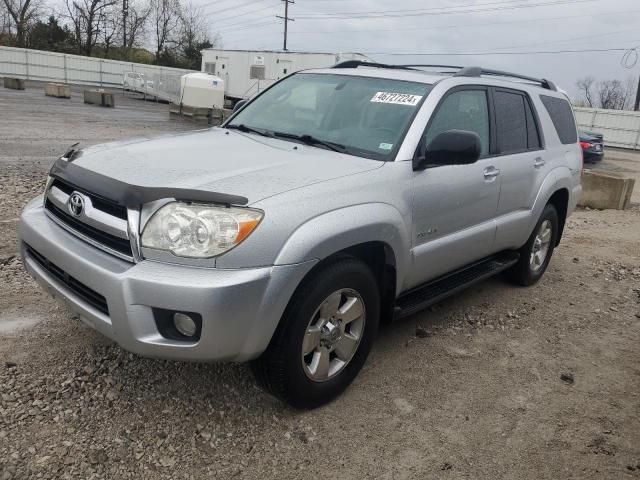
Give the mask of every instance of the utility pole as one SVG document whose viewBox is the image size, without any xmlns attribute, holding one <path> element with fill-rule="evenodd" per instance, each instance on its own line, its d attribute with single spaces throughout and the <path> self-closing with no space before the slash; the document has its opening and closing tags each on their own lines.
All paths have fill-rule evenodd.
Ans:
<svg viewBox="0 0 640 480">
<path fill-rule="evenodd" d="M 128 0 L 122 0 L 122 10 L 123 32 L 123 52 L 126 56 L 127 46 L 127 27 L 128 5 Z"/>
<path fill-rule="evenodd" d="M 284 33 L 283 50 L 287 52 L 287 37 L 288 25 L 288 21 L 294 21 L 294 19 L 290 18 L 288 14 L 288 10 L 289 4 L 295 4 L 294 0 L 282 0 L 285 4 L 284 16 L 275 15 L 276 17 L 284 20 Z"/>
<path fill-rule="evenodd" d="M 639 78 L 637 91 L 634 107 L 635 112 L 640 110 L 640 80 Z"/>
</svg>

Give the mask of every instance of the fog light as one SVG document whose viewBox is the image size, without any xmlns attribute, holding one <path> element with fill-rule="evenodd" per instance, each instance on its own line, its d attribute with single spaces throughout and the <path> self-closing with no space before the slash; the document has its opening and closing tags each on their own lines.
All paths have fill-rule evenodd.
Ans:
<svg viewBox="0 0 640 480">
<path fill-rule="evenodd" d="M 196 329 L 197 329 L 195 321 L 188 315 L 183 313 L 178 312 L 173 315 L 173 320 L 175 328 L 178 332 L 186 337 L 193 337 L 196 333 Z"/>
</svg>

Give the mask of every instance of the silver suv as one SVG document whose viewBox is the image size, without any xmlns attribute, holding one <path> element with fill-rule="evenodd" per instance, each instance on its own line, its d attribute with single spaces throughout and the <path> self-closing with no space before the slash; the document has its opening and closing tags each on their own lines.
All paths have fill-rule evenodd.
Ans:
<svg viewBox="0 0 640 480">
<path fill-rule="evenodd" d="M 223 126 L 190 133 L 69 150 L 53 164 L 44 194 L 26 205 L 20 223 L 21 250 L 27 270 L 45 288 L 88 324 L 126 349 L 147 356 L 196 361 L 250 361 L 260 386 L 294 406 L 307 409 L 327 402 L 347 387 L 362 367 L 381 323 L 411 314 L 467 286 L 504 270 L 520 285 L 533 285 L 543 274 L 580 195 L 581 155 L 573 113 L 567 98 L 549 81 L 476 68 L 442 67 L 443 73 L 426 66 L 393 66 L 350 61 L 329 69 L 303 71 L 285 78 L 239 108 Z"/>
</svg>

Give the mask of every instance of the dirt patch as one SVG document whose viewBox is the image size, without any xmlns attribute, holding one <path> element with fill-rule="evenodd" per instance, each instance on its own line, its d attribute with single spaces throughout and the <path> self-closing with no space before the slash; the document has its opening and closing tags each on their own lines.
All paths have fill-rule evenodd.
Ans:
<svg viewBox="0 0 640 480">
<path fill-rule="evenodd" d="M 124 351 L 89 328 L 43 293 L 24 271 L 15 253 L 15 222 L 0 225 L 0 324 L 36 317 L 39 321 L 34 327 L 0 333 L 0 479 L 45 478 L 247 478 L 442 479 L 446 478 L 529 479 L 640 478 L 640 208 L 624 211 L 579 211 L 569 220 L 563 240 L 541 282 L 532 288 L 517 288 L 496 277 L 427 310 L 382 330 L 366 366 L 349 390 L 334 402 L 311 412 L 295 412 L 258 390 L 244 364 L 193 364 L 141 358 Z M 16 160 L 0 166 L 0 174 L 9 187 L 0 192 L 0 220 L 11 220 L 43 183 L 36 164 L 29 160 Z M 43 158 L 47 152 L 35 150 L 31 154 Z"/>
</svg>

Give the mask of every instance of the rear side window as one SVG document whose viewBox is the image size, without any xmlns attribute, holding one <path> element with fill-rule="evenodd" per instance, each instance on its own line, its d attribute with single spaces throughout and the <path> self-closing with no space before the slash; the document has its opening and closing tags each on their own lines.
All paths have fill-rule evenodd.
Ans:
<svg viewBox="0 0 640 480">
<path fill-rule="evenodd" d="M 494 100 L 496 119 L 498 149 L 501 154 L 508 154 L 526 151 L 528 148 L 528 136 L 525 103 L 525 99 L 521 94 L 497 90 L 494 92 Z"/>
<path fill-rule="evenodd" d="M 571 108 L 568 102 L 563 99 L 544 95 L 540 95 L 541 100 L 550 116 L 562 144 L 572 144 L 577 142 L 577 130 Z"/>
<path fill-rule="evenodd" d="M 487 95 L 485 90 L 460 90 L 450 94 L 442 101 L 429 126 L 426 133 L 426 146 L 437 136 L 443 132 L 454 129 L 470 131 L 478 134 L 481 141 L 481 157 L 487 156 L 489 151 L 489 119 Z"/>
</svg>

